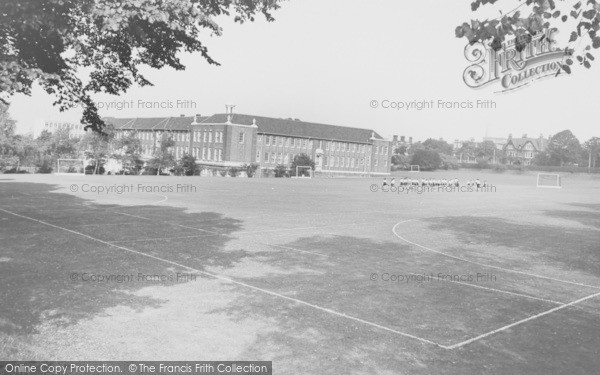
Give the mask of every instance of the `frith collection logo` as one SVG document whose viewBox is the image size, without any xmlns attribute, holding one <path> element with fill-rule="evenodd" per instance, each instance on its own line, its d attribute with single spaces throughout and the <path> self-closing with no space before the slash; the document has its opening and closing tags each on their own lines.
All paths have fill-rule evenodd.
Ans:
<svg viewBox="0 0 600 375">
<path fill-rule="evenodd" d="M 479 88 L 497 82 L 502 86 L 498 92 L 504 92 L 525 86 L 536 80 L 561 74 L 562 59 L 566 56 L 564 50 L 556 48 L 552 36 L 557 30 L 551 29 L 532 37 L 531 41 L 521 51 L 517 50 L 516 39 L 506 40 L 499 50 L 494 50 L 490 42 L 469 44 L 465 47 L 465 58 L 473 64 L 466 68 L 463 75 L 464 82 L 471 88 Z"/>
</svg>

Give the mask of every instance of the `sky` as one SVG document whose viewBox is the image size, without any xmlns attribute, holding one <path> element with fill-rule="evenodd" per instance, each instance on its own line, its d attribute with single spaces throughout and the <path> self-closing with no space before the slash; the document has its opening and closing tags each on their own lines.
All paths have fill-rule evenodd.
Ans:
<svg viewBox="0 0 600 375">
<path fill-rule="evenodd" d="M 600 135 L 597 118 L 598 94 L 591 84 L 600 80 L 600 66 L 575 68 L 573 74 L 539 81 L 519 90 L 498 94 L 498 84 L 474 90 L 463 83 L 463 72 L 470 64 L 464 57 L 465 40 L 454 37 L 456 26 L 476 16 L 494 18 L 519 6 L 519 0 L 502 0 L 473 15 L 469 0 L 429 0 L 409 1 L 387 0 L 287 0 L 274 14 L 276 21 L 269 24 L 260 16 L 255 23 L 236 24 L 226 18 L 217 19 L 223 29 L 223 36 L 215 37 L 205 33 L 202 40 L 209 49 L 209 54 L 222 65 L 212 67 L 198 54 L 181 54 L 182 60 L 187 67 L 185 71 L 144 69 L 144 74 L 155 86 L 142 88 L 133 87 L 122 96 L 95 95 L 102 116 L 125 117 L 151 117 L 222 113 L 226 103 L 236 104 L 235 112 L 269 117 L 296 118 L 306 121 L 373 129 L 383 136 L 403 135 L 420 141 L 430 138 L 442 138 L 448 141 L 490 137 L 551 135 L 568 128 L 582 141 Z M 19 95 L 12 98 L 10 111 L 20 133 L 28 132 L 48 121 L 79 122 L 81 111 L 76 109 L 61 113 L 52 104 L 53 98 L 37 87 L 30 97 Z M 494 101 L 495 108 L 444 109 L 438 107 L 439 102 L 478 102 Z M 434 100 L 435 106 L 421 110 L 388 108 L 394 103 Z M 128 108 L 114 107 L 128 102 Z M 565 34 L 557 39 L 564 43 Z"/>
</svg>

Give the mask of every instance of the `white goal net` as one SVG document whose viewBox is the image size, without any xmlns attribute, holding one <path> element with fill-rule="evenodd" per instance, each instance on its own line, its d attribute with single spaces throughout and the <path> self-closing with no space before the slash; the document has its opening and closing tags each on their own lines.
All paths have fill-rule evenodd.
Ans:
<svg viewBox="0 0 600 375">
<path fill-rule="evenodd" d="M 411 168 L 410 171 L 413 172 L 420 172 L 420 166 L 418 165 L 411 165 L 410 168 Z"/>
<path fill-rule="evenodd" d="M 553 174 L 539 173 L 537 176 L 537 187 L 540 188 L 560 188 L 562 187 L 560 175 L 558 174 Z"/>
<path fill-rule="evenodd" d="M 85 175 L 85 160 L 81 159 L 57 159 L 57 174 L 64 174 Z"/>
<path fill-rule="evenodd" d="M 296 166 L 296 169 L 294 177 L 299 178 L 312 178 L 313 176 L 313 171 L 311 167 L 309 166 Z"/>
</svg>

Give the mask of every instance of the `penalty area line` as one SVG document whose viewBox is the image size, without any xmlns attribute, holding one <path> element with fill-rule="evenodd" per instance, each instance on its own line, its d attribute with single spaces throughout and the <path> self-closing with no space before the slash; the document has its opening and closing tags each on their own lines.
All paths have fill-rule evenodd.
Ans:
<svg viewBox="0 0 600 375">
<path fill-rule="evenodd" d="M 121 246 L 66 228 L 33 218 L 22 215 L 0 208 L 1 211 L 11 215 L 25 219 L 68 232 L 114 248 L 157 260 L 158 261 L 179 267 L 219 280 L 250 289 L 275 297 L 293 302 L 299 305 L 303 305 L 326 313 L 340 317 L 401 336 L 439 347 L 445 349 L 450 349 L 450 347 L 413 335 L 355 317 L 324 307 L 258 287 L 226 277 L 197 269 L 166 259 Z"/>
<path fill-rule="evenodd" d="M 431 252 L 461 261 L 484 267 L 496 269 L 511 273 L 520 274 L 537 278 L 550 280 L 563 283 L 596 289 L 600 289 L 600 287 L 567 280 L 554 278 L 550 277 L 526 272 L 478 262 L 433 249 L 411 241 L 398 234 L 396 230 L 399 225 L 410 221 L 414 221 L 417 219 L 412 219 L 399 222 L 392 227 L 392 231 L 397 238 L 407 243 L 425 250 Z"/>
<path fill-rule="evenodd" d="M 530 321 L 572 306 L 598 296 L 600 296 L 600 292 L 582 298 L 553 308 L 543 312 L 518 321 L 486 333 L 480 335 L 456 344 L 451 345 L 446 348 L 449 350 L 456 349 L 495 334 Z"/>
</svg>

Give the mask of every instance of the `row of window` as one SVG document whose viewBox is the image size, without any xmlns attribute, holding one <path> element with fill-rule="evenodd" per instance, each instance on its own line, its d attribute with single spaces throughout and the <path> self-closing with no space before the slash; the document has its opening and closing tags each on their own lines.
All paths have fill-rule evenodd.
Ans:
<svg viewBox="0 0 600 375">
<path fill-rule="evenodd" d="M 288 137 L 278 136 L 264 135 L 264 144 L 267 146 L 275 146 L 297 148 L 312 148 L 313 144 L 312 140 L 308 140 L 303 138 L 294 138 Z M 258 134 L 257 140 L 259 143 L 263 141 L 263 136 Z"/>
<path fill-rule="evenodd" d="M 135 136 L 137 139 L 144 140 L 153 141 L 156 134 L 157 139 L 162 136 L 163 132 L 161 131 L 135 131 Z M 177 142 L 189 142 L 190 138 L 190 134 L 186 132 L 166 132 L 171 134 L 172 139 Z M 131 131 L 126 131 L 122 132 L 118 132 L 116 136 L 119 139 L 129 135 Z"/>
<path fill-rule="evenodd" d="M 219 148 L 211 148 L 203 147 L 201 148 L 197 147 L 193 147 L 192 151 L 192 155 L 198 159 L 205 161 L 223 161 L 223 150 Z"/>
<path fill-rule="evenodd" d="M 214 131 L 214 133 L 211 129 L 210 131 L 198 132 L 200 131 L 193 132 L 193 141 L 196 142 L 200 142 L 202 139 L 202 142 L 207 143 L 223 143 L 223 136 L 224 132 L 222 131 Z"/>
</svg>

